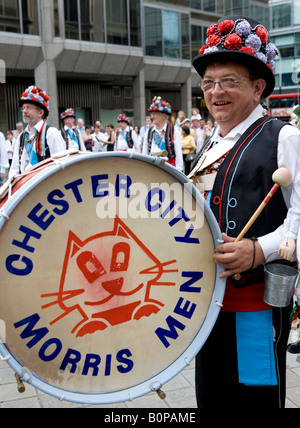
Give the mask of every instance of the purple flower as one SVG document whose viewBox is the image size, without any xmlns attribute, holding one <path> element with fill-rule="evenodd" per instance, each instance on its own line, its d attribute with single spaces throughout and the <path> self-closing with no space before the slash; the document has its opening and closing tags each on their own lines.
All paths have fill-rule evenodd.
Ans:
<svg viewBox="0 0 300 428">
<path fill-rule="evenodd" d="M 274 43 L 268 43 L 266 49 L 266 54 L 269 61 L 274 60 L 278 54 L 278 51 Z"/>
<path fill-rule="evenodd" d="M 235 30 L 237 34 L 241 37 L 246 37 L 250 34 L 251 30 L 251 27 L 248 21 L 244 20 L 241 20 L 237 25 Z"/>
<path fill-rule="evenodd" d="M 258 51 L 255 55 L 256 57 L 265 63 L 267 63 L 267 58 L 263 53 L 259 52 Z"/>
<path fill-rule="evenodd" d="M 255 51 L 253 52 L 257 52 L 260 50 L 262 42 L 261 43 L 260 37 L 254 34 L 250 34 L 247 38 L 245 42 L 246 46 L 250 47 Z"/>
</svg>

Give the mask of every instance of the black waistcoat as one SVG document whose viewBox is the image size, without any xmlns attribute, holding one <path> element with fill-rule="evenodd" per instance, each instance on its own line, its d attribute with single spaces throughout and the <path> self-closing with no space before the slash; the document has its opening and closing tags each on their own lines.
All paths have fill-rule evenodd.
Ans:
<svg viewBox="0 0 300 428">
<path fill-rule="evenodd" d="M 217 175 L 211 198 L 211 208 L 217 220 L 222 231 L 233 237 L 238 235 L 273 186 L 272 174 L 278 167 L 277 159 L 278 137 L 280 130 L 286 123 L 273 118 L 262 118 L 249 127 L 231 150 L 222 165 Z M 281 192 L 279 188 L 275 194 L 245 236 L 249 238 L 253 236 L 262 236 L 275 230 L 283 221 L 286 216 L 287 209 Z"/>
</svg>

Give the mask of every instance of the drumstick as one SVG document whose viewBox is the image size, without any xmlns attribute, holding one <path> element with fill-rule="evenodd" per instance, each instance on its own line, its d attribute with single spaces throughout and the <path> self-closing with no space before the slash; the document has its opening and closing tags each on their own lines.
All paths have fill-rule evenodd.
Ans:
<svg viewBox="0 0 300 428">
<path fill-rule="evenodd" d="M 287 187 L 291 183 L 292 179 L 292 173 L 287 169 L 282 167 L 273 172 L 272 179 L 275 184 L 266 196 L 255 212 L 237 237 L 234 242 L 237 242 L 241 240 L 247 232 L 263 210 L 276 192 L 280 186 L 283 187 Z M 235 274 L 233 279 L 239 280 L 242 276 L 239 274 Z"/>
<path fill-rule="evenodd" d="M 158 157 L 164 157 L 168 156 L 168 154 L 167 150 L 163 150 L 163 151 L 152 153 L 151 152 L 151 156 Z"/>
</svg>

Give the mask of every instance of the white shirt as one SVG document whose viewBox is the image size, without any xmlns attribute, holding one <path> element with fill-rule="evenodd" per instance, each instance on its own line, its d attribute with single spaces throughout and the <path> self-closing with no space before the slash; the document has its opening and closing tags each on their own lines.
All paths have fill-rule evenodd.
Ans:
<svg viewBox="0 0 300 428">
<path fill-rule="evenodd" d="M 50 127 L 47 132 L 47 142 L 50 151 L 50 155 L 66 150 L 66 145 L 64 140 L 60 132 L 55 127 Z M 15 147 L 12 163 L 9 175 L 11 177 L 15 175 L 19 174 L 20 165 L 19 164 L 20 137 L 20 136 L 19 134 L 16 142 Z M 24 131 L 29 133 L 29 138 L 33 138 L 41 129 L 44 122 L 44 120 L 42 120 L 29 130 L 28 125 Z M 21 157 L 21 172 L 23 172 L 28 168 L 32 166 L 30 163 L 26 166 L 27 159 L 27 155 L 25 145 Z M 33 148 L 36 152 L 36 142 Z"/>
<path fill-rule="evenodd" d="M 104 145 L 103 141 L 108 141 L 109 137 L 106 133 L 99 132 L 97 135 L 96 133 L 92 135 L 94 143 L 93 150 L 93 152 L 100 152 L 107 151 L 107 146 L 106 144 Z"/>
<path fill-rule="evenodd" d="M 174 137 L 173 135 L 174 140 L 175 162 L 175 167 L 182 171 L 183 171 L 183 158 L 182 153 L 181 134 L 178 128 L 174 126 Z M 148 155 L 148 137 L 149 131 L 153 129 L 153 135 L 156 130 L 160 135 L 164 142 L 165 140 L 165 136 L 167 128 L 167 122 L 161 130 L 157 130 L 156 127 L 152 128 L 148 128 L 145 135 L 143 146 L 142 153 Z M 152 137 L 151 148 L 151 153 L 156 153 L 161 151 L 161 149 L 155 142 Z M 168 160 L 168 156 L 164 159 Z"/>
<path fill-rule="evenodd" d="M 125 131 L 120 130 L 116 133 L 115 148 L 116 151 L 127 151 L 129 148 L 126 139 L 123 137 L 122 132 L 124 132 L 126 136 L 127 134 L 131 128 L 128 125 L 125 130 Z M 140 151 L 140 144 L 137 137 L 136 133 L 133 129 L 131 130 L 132 134 L 133 146 L 133 150 L 139 153 Z"/>
<path fill-rule="evenodd" d="M 5 139 L 4 135 L 1 131 L 0 134 L 0 162 L 1 174 L 6 174 L 6 171 L 9 167 L 9 165 L 7 153 Z"/>
<path fill-rule="evenodd" d="M 69 128 L 66 126 L 64 126 L 64 129 L 67 134 L 68 140 L 68 149 L 71 150 L 75 150 L 86 151 L 86 148 L 84 143 L 80 132 L 77 129 L 78 128 L 73 128 L 70 131 L 74 133 L 74 129 L 76 129 L 77 131 L 79 136 L 79 143 L 80 147 L 78 147 L 77 140 L 78 139 L 71 138 L 71 137 L 68 133 Z"/>
<path fill-rule="evenodd" d="M 283 126 L 279 134 L 278 141 L 278 146 L 277 157 L 278 167 L 286 167 L 292 174 L 294 179 L 300 171 L 300 130 L 297 128 L 288 124 Z M 278 229 L 267 235 L 259 237 L 258 239 L 265 256 L 266 262 L 268 262 L 279 258 L 278 253 L 279 246 L 284 236 L 284 229 L 282 224 Z M 225 140 L 232 140 L 233 144 L 237 141 L 240 136 L 257 120 L 262 117 L 263 108 L 259 104 L 246 120 L 242 122 L 230 131 L 223 139 L 219 134 L 219 130 L 218 128 L 213 136 L 213 141 L 220 141 L 219 145 Z M 282 191 L 283 197 L 288 209 L 290 208 L 291 204 L 290 202 L 292 190 L 297 191 L 298 187 L 294 186 L 294 180 L 288 187 L 282 187 L 277 191 Z M 258 205 L 263 201 L 257 201 L 257 207 Z M 253 213 L 249 213 L 249 220 Z"/>
</svg>

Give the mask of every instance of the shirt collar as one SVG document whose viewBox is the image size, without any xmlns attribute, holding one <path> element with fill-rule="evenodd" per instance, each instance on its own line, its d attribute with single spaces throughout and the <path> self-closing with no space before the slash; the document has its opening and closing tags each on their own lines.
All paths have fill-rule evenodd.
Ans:
<svg viewBox="0 0 300 428">
<path fill-rule="evenodd" d="M 213 135 L 213 140 L 216 141 L 225 140 L 223 139 L 230 140 L 235 140 L 237 141 L 240 137 L 256 120 L 260 119 L 263 115 L 263 107 L 259 104 L 245 120 L 240 123 L 229 132 L 225 137 L 221 137 L 219 133 L 219 127 L 218 127 Z"/>
<path fill-rule="evenodd" d="M 30 134 L 37 133 L 35 132 L 39 133 L 43 125 L 44 121 L 45 120 L 42 120 L 40 121 L 29 130 L 29 126 L 26 127 L 25 132 L 26 132 Z"/>
</svg>

